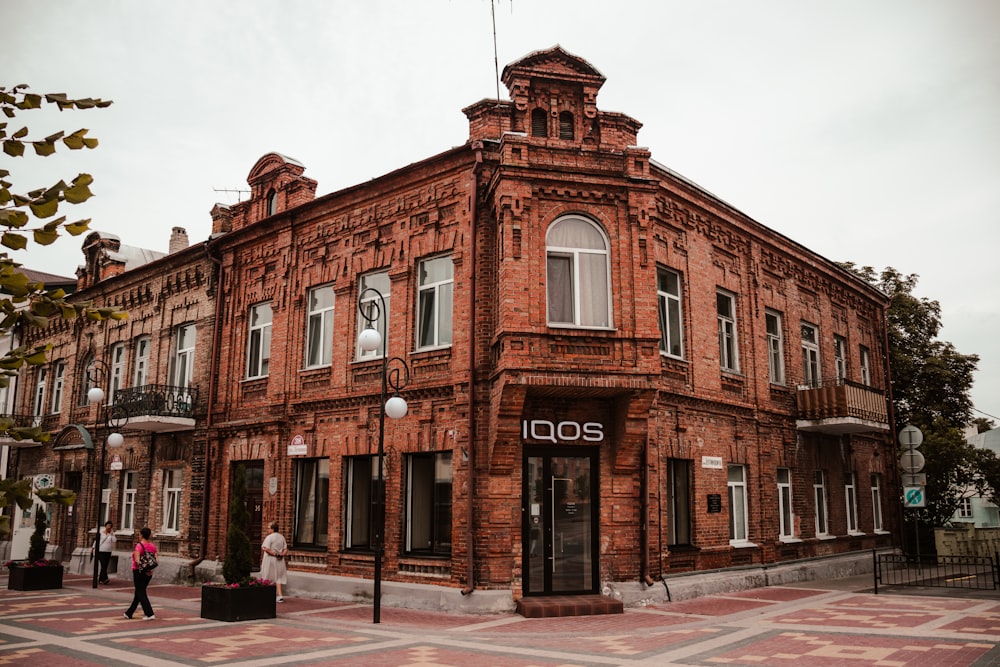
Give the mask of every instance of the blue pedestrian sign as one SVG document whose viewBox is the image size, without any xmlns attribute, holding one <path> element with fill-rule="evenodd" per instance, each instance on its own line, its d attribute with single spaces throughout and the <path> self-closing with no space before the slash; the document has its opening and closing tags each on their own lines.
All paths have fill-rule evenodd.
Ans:
<svg viewBox="0 0 1000 667">
<path fill-rule="evenodd" d="M 904 504 L 904 508 L 924 508 L 926 505 L 926 497 L 924 487 L 920 486 L 908 486 L 903 488 Z"/>
</svg>

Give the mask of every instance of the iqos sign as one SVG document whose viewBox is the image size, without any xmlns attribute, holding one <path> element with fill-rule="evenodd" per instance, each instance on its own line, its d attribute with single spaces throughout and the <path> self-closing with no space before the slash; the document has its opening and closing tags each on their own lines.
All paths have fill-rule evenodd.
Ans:
<svg viewBox="0 0 1000 667">
<path fill-rule="evenodd" d="M 605 436 L 603 424 L 595 422 L 562 421 L 558 422 L 536 419 L 523 419 L 522 424 L 522 438 L 526 440 L 559 443 L 590 442 L 591 443 L 602 442 Z"/>
</svg>

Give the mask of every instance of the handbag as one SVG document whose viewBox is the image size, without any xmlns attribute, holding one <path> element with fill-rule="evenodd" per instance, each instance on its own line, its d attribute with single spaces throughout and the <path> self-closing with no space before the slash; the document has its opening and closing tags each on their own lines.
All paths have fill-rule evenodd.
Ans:
<svg viewBox="0 0 1000 667">
<path fill-rule="evenodd" d="M 138 563 L 140 572 L 147 574 L 151 574 L 154 569 L 159 565 L 155 553 L 147 552 L 140 542 L 139 546 L 142 552 L 139 558 Z"/>
</svg>

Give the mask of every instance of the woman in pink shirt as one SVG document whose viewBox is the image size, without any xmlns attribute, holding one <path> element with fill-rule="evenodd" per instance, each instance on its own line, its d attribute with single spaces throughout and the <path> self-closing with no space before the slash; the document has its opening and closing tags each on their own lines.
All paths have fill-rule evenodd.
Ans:
<svg viewBox="0 0 1000 667">
<path fill-rule="evenodd" d="M 132 573 L 135 592 L 130 606 L 124 614 L 125 618 L 131 619 L 137 607 L 141 604 L 144 614 L 143 621 L 155 620 L 154 612 L 147 594 L 147 588 L 153 574 L 152 570 L 144 571 L 140 566 L 140 559 L 144 553 L 156 554 L 157 550 L 156 546 L 150 541 L 151 531 L 149 527 L 143 527 L 140 531 L 140 538 L 132 552 Z"/>
</svg>

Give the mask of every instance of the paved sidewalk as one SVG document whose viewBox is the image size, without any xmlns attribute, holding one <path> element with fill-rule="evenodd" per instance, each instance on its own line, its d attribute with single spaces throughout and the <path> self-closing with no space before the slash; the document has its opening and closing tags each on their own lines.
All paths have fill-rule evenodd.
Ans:
<svg viewBox="0 0 1000 667">
<path fill-rule="evenodd" d="M 370 667 L 584 667 L 759 666 L 946 667 L 1000 665 L 1000 596 L 980 597 L 873 595 L 846 583 L 817 582 L 761 589 L 627 610 L 621 615 L 529 620 L 515 615 L 468 616 L 382 607 L 382 623 L 371 624 L 372 606 L 288 597 L 278 608 L 278 619 L 228 624 L 199 618 L 200 589 L 171 585 L 150 585 L 156 620 L 126 620 L 121 615 L 131 598 L 131 584 L 117 580 L 94 591 L 90 578 L 67 574 L 63 590 L 26 593 L 6 590 L 4 576 L 0 582 L 0 665 L 57 664 L 64 667 L 147 665 L 161 667 L 221 665 L 225 667 L 355 665 Z"/>
</svg>

